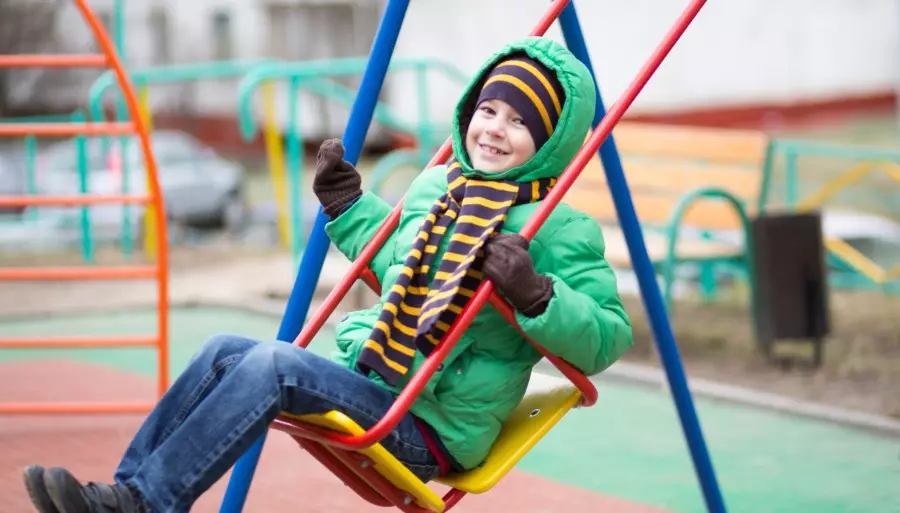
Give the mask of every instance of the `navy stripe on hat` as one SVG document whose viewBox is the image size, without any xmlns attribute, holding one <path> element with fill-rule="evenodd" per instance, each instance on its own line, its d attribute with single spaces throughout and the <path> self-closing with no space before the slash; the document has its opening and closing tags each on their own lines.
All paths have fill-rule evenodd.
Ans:
<svg viewBox="0 0 900 513">
<path fill-rule="evenodd" d="M 498 63 L 487 76 L 477 101 L 476 105 L 486 100 L 497 99 L 506 102 L 520 114 L 534 141 L 537 150 L 551 137 L 559 119 L 564 101 L 564 93 L 554 73 L 539 62 L 526 56 L 515 56 Z"/>
</svg>

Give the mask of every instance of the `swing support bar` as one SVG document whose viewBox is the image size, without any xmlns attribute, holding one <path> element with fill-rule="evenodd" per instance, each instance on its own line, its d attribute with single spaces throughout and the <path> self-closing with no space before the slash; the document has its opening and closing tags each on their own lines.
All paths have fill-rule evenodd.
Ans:
<svg viewBox="0 0 900 513">
<path fill-rule="evenodd" d="M 355 450 L 369 447 L 382 439 L 393 430 L 483 306 L 490 301 L 503 317 L 519 330 L 512 307 L 496 293 L 494 283 L 485 279 L 452 325 L 442 341 L 412 377 L 386 415 L 376 424 L 360 435 L 348 435 L 310 425 L 297 426 L 288 419 L 278 418 L 273 427 L 287 431 L 302 431 L 303 447 L 324 444 L 338 460 L 343 461 Z M 307 302 L 295 311 L 290 298 L 279 340 L 292 339 L 295 345 L 306 347 L 355 282 L 359 278 L 378 293 L 380 289 L 378 282 L 367 266 L 398 224 L 402 204 L 401 200 L 354 262 L 348 274 L 331 292 L 321 307 L 294 337 L 284 337 L 286 325 L 302 321 L 308 308 L 312 290 L 298 290 L 297 286 L 302 280 L 307 289 L 314 289 L 328 243 L 324 230 L 326 218 L 320 209 L 292 296 Z M 531 240 L 588 163 L 610 136 L 613 129 L 704 5 L 706 0 L 692 0 L 619 99 L 599 121 L 588 140 L 565 170 L 556 184 L 519 234 Z M 682 394 L 676 401 L 709 511 L 718 513 L 726 511 L 704 443 L 666 315 L 663 309 L 662 320 L 654 319 L 654 325 L 673 393 Z M 409 0 L 390 0 L 374 44 L 369 69 L 379 69 L 382 80 L 399 32 Z M 531 35 L 542 35 L 566 8 L 568 15 L 561 19 L 566 39 L 580 44 L 576 54 L 583 62 L 587 57 L 581 32 L 574 10 L 569 0 L 555 0 Z M 615 197 L 618 214 L 629 226 L 625 227 L 632 259 L 641 262 L 649 259 L 640 239 L 640 231 L 633 205 Z M 591 381 L 576 369 L 525 337 L 582 391 L 582 405 L 589 406 L 596 402 L 597 392 Z M 229 508 L 232 485 L 238 486 L 233 493 L 245 494 L 262 444 L 262 439 L 241 460 L 251 458 L 249 472 L 236 466 L 221 511 L 237 511 Z M 610 148 L 615 152 L 614 144 L 607 144 L 601 154 L 612 188 L 614 180 L 628 194 L 617 153 L 612 166 L 608 166 Z M 368 69 L 353 113 L 361 112 L 369 121 L 373 110 L 366 104 L 368 97 L 379 94 L 381 83 L 367 85 Z M 361 136 L 344 138 L 349 163 L 356 163 L 368 123 L 364 123 Z M 659 317 L 651 298 L 660 299 L 660 290 L 642 279 L 641 286 L 649 315 Z M 444 164 L 451 155 L 451 139 L 448 138 L 428 165 Z M 366 481 L 376 484 L 379 475 L 371 469 L 366 469 Z M 352 115 L 347 131 L 360 130 L 355 123 L 361 122 Z M 336 473 L 349 485 L 355 489 L 342 470 Z M 332 459 L 326 464 L 334 473 L 337 463 Z M 316 266 L 304 275 L 307 260 Z M 390 501 L 404 511 L 414 511 L 395 501 Z M 385 498 L 391 499 L 379 486 L 373 485 Z M 462 497 L 448 496 L 454 503 Z M 387 25 L 392 26 L 393 33 L 388 35 Z M 602 112 L 602 102 L 598 102 L 598 110 Z M 657 329 L 663 323 L 667 329 Z"/>
<path fill-rule="evenodd" d="M 524 334 L 516 321 L 513 308 L 493 290 L 493 284 L 486 280 L 449 330 L 442 341 L 412 377 L 385 416 L 363 435 L 355 436 L 336 433 L 330 430 L 304 425 L 305 436 L 334 447 L 345 449 L 362 449 L 380 441 L 394 429 L 455 345 L 459 338 L 488 299 L 508 322 L 512 324 L 528 341 L 570 379 L 583 394 L 582 406 L 591 406 L 597 402 L 597 392 L 592 382 L 574 367 L 548 352 Z M 397 227 L 403 203 L 401 199 L 338 285 L 334 288 L 294 341 L 295 346 L 307 347 L 357 279 L 363 279 L 376 293 L 380 293 L 378 282 L 367 266 L 386 240 Z M 542 36 L 568 4 L 568 0 L 556 0 L 529 35 Z M 451 138 L 447 138 L 427 167 L 443 164 L 451 155 Z M 538 210 L 552 210 L 562 195 L 558 194 L 555 204 L 548 205 L 546 199 Z M 587 153 L 586 163 L 599 147 L 599 143 L 593 150 L 583 147 L 580 153 Z M 529 236 L 524 234 L 529 241 L 537 231 L 538 225 Z"/>
</svg>

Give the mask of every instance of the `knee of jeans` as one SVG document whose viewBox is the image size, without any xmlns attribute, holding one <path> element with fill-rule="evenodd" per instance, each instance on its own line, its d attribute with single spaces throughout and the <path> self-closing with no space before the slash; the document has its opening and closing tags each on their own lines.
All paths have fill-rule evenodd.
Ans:
<svg viewBox="0 0 900 513">
<path fill-rule="evenodd" d="M 252 365 L 260 368 L 260 372 L 264 368 L 271 368 L 277 373 L 287 372 L 285 367 L 280 364 L 285 363 L 291 370 L 291 372 L 297 372 L 301 361 L 305 361 L 306 352 L 298 349 L 293 344 L 277 341 L 266 342 L 259 344 L 250 351 L 245 358 L 245 361 L 253 362 Z"/>
<path fill-rule="evenodd" d="M 211 357 L 214 361 L 230 355 L 244 353 L 255 347 L 259 342 L 245 337 L 228 334 L 217 334 L 208 338 L 198 353 L 198 357 Z"/>
<path fill-rule="evenodd" d="M 261 343 L 252 348 L 250 352 L 247 356 L 247 360 L 251 360 L 266 365 L 277 360 L 279 356 L 278 355 L 283 346 L 287 346 L 289 345 L 282 342 L 273 341 Z"/>
</svg>

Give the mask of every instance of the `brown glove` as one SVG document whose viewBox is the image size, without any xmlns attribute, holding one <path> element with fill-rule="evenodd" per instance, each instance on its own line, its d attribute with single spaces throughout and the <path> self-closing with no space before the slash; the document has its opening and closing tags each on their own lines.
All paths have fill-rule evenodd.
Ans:
<svg viewBox="0 0 900 513">
<path fill-rule="evenodd" d="M 317 157 L 316 172 L 313 185 L 313 189 L 323 208 L 324 213 L 333 219 L 339 215 L 345 206 L 361 195 L 361 177 L 353 165 L 343 159 L 345 149 L 340 139 L 330 139 L 323 142 L 319 149 Z"/>
<path fill-rule="evenodd" d="M 482 270 L 495 284 L 499 290 L 519 312 L 528 317 L 537 317 L 544 312 L 553 294 L 552 281 L 548 277 L 538 274 L 535 270 L 528 250 L 529 242 L 519 234 L 498 234 L 486 242 L 484 248 L 485 255 Z"/>
</svg>

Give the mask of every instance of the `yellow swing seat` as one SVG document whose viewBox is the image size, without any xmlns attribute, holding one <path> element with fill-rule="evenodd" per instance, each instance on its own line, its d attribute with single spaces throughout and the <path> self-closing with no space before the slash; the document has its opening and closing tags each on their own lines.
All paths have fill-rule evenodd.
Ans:
<svg viewBox="0 0 900 513">
<path fill-rule="evenodd" d="M 487 492 L 493 487 L 547 434 L 565 414 L 578 405 L 582 394 L 568 379 L 534 373 L 531 377 L 525 396 L 518 406 L 505 422 L 484 463 L 476 469 L 435 479 L 440 483 L 467 493 L 477 494 Z M 369 459 L 374 470 L 394 486 L 409 496 L 419 507 L 439 513 L 445 510 L 444 500 L 410 471 L 380 444 L 374 444 L 367 448 L 356 451 Z M 362 435 L 366 431 L 348 416 L 335 410 L 322 414 L 290 417 L 298 421 L 352 435 Z"/>
</svg>

